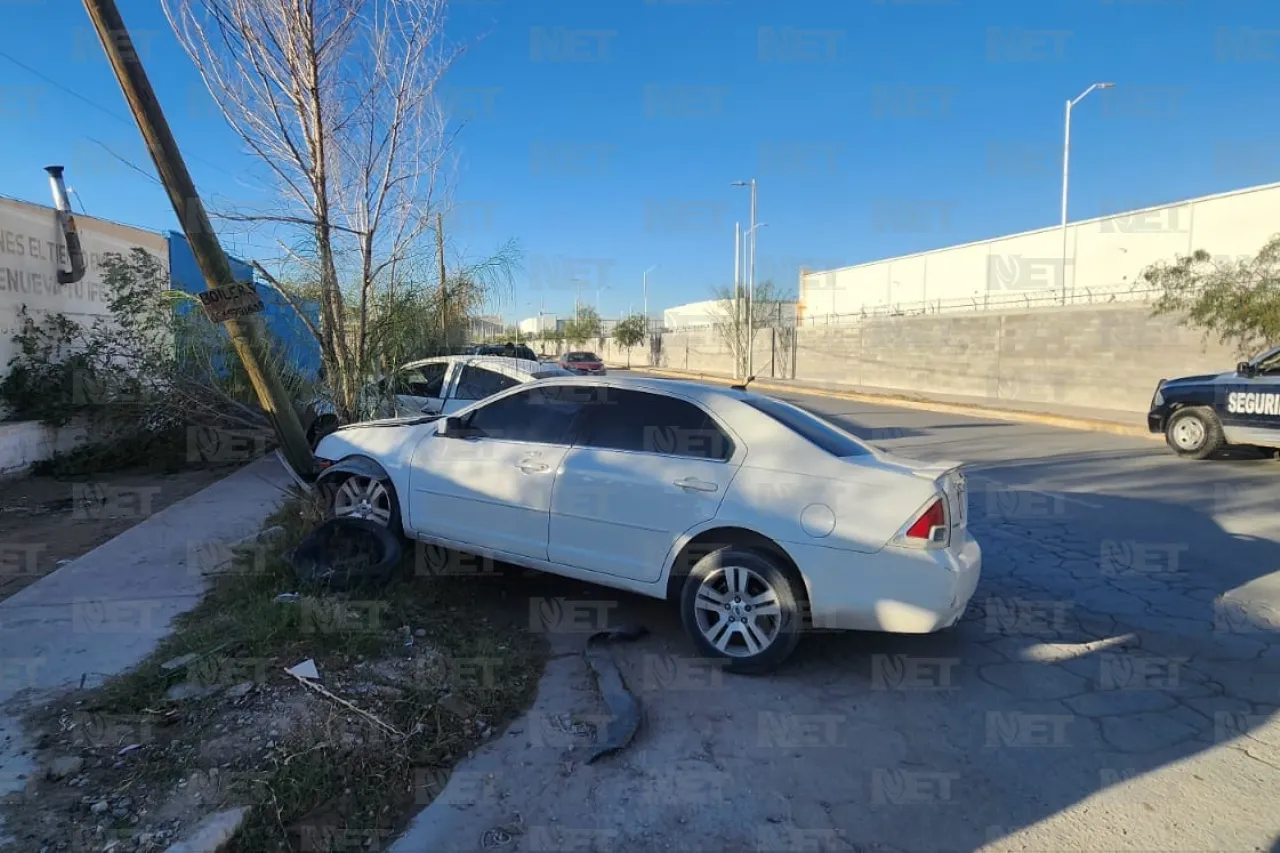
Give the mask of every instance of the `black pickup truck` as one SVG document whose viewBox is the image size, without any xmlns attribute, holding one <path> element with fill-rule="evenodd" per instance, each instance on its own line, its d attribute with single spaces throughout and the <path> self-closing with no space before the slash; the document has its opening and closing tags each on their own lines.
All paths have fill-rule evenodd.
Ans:
<svg viewBox="0 0 1280 853">
<path fill-rule="evenodd" d="M 1181 457 L 1204 460 L 1226 445 L 1240 445 L 1280 448 L 1280 345 L 1269 349 L 1247 361 L 1239 363 L 1234 372 L 1193 376 L 1159 381 L 1148 415 L 1148 429 L 1154 433 L 1163 433 L 1170 448 Z"/>
</svg>

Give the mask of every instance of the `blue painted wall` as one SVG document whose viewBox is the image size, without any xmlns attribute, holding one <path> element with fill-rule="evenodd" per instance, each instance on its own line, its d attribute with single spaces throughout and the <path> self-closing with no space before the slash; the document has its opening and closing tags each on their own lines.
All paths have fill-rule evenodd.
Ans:
<svg viewBox="0 0 1280 853">
<path fill-rule="evenodd" d="M 257 289 L 266 307 L 264 320 L 274 346 L 282 350 L 290 363 L 304 375 L 314 378 L 321 364 L 320 347 L 302 320 L 288 303 L 272 288 L 259 285 Z M 168 232 L 168 237 L 171 287 L 193 294 L 205 290 L 205 283 L 193 253 L 184 235 L 177 232 Z M 253 269 L 248 263 L 232 257 L 230 261 L 236 281 L 254 281 Z M 315 324 L 319 325 L 319 305 L 309 301 L 301 306 Z M 200 310 L 196 304 L 188 303 L 180 311 Z"/>
</svg>

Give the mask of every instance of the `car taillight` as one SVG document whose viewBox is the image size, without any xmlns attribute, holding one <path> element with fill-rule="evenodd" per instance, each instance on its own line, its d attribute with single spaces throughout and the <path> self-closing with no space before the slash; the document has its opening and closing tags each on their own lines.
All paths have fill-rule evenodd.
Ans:
<svg viewBox="0 0 1280 853">
<path fill-rule="evenodd" d="M 900 538 L 903 543 L 920 547 L 945 547 L 949 542 L 949 530 L 944 496 L 939 495 L 909 527 L 902 534 Z"/>
</svg>

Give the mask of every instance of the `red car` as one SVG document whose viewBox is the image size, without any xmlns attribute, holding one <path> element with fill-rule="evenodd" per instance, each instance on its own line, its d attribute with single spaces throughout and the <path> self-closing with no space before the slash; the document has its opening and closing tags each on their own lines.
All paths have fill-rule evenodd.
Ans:
<svg viewBox="0 0 1280 853">
<path fill-rule="evenodd" d="M 559 361 L 559 365 L 564 369 L 580 375 L 605 375 L 606 371 L 602 362 L 593 352 L 577 351 L 564 354 Z"/>
</svg>

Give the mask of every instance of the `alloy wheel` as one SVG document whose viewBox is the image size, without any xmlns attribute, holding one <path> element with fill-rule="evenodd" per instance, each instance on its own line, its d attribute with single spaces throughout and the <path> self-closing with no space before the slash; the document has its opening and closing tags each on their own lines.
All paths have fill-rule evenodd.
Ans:
<svg viewBox="0 0 1280 853">
<path fill-rule="evenodd" d="M 782 611 L 776 589 L 757 572 L 741 566 L 726 566 L 708 574 L 697 590 L 695 608 L 697 628 L 704 638 L 721 653 L 731 657 L 753 657 L 767 651 L 778 638 L 782 625 Z"/>
<path fill-rule="evenodd" d="M 381 481 L 371 478 L 357 475 L 348 478 L 337 488 L 333 503 L 333 513 L 335 517 L 351 517 L 365 519 L 384 526 L 390 526 L 393 510 L 392 499 L 389 491 Z"/>
</svg>

